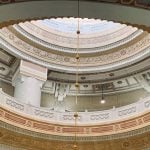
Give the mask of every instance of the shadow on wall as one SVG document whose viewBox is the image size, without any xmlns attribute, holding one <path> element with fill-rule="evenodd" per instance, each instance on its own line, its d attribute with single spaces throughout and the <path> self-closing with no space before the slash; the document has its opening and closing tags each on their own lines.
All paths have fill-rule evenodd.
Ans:
<svg viewBox="0 0 150 150">
<path fill-rule="evenodd" d="M 14 97 L 14 87 L 9 83 L 4 82 L 0 80 L 0 89 L 1 87 L 3 91 L 9 95 Z"/>
</svg>

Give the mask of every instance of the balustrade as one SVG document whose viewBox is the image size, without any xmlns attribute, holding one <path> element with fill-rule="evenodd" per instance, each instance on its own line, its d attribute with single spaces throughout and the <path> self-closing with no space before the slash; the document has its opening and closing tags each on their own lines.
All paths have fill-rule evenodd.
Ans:
<svg viewBox="0 0 150 150">
<path fill-rule="evenodd" d="M 15 98 L 8 95 L 2 91 L 2 88 L 0 91 L 0 107 L 2 107 L 7 109 L 10 111 L 14 111 L 18 114 L 25 116 L 27 116 L 33 118 L 37 118 L 37 119 L 52 123 L 55 122 L 62 124 L 74 124 L 74 118 L 73 116 L 74 112 L 64 112 L 62 113 L 54 111 L 49 108 L 36 107 L 31 105 L 25 104 L 22 103 L 17 101 Z M 136 116 L 140 113 L 141 114 L 150 110 L 150 96 L 145 98 L 135 103 L 125 106 L 117 108 L 113 108 L 109 110 L 100 111 L 88 112 L 79 112 L 78 123 L 79 124 L 94 124 L 101 123 L 112 122 L 131 117 Z"/>
</svg>

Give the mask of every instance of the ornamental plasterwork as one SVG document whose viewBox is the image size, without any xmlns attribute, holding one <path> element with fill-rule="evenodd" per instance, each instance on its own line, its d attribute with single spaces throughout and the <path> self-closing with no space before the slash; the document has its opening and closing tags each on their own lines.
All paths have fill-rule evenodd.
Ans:
<svg viewBox="0 0 150 150">
<path fill-rule="evenodd" d="M 30 136 L 44 139 L 53 140 L 71 141 L 72 141 L 75 139 L 71 136 L 66 136 L 50 134 L 35 132 L 31 130 L 27 130 L 26 128 L 21 128 L 15 125 L 12 125 L 5 122 L 0 121 L 0 128 L 6 129 L 17 133 L 22 133 L 22 134 Z M 141 134 L 143 134 L 150 131 L 150 126 L 147 126 L 143 128 L 140 128 L 137 130 L 130 131 L 123 133 L 101 136 L 78 136 L 78 140 L 83 141 L 104 141 L 116 139 L 131 137 Z M 90 129 L 87 127 L 85 131 L 88 132 Z M 56 128 L 57 132 L 61 131 L 60 130 L 60 128 Z M 117 130 L 117 125 L 116 128 Z"/>
<path fill-rule="evenodd" d="M 73 144 L 72 140 L 74 140 L 75 139 L 70 140 L 66 137 L 60 140 L 61 139 L 50 140 L 52 139 L 44 139 L 42 133 L 40 136 L 36 137 L 32 136 L 35 134 L 28 136 L 24 134 L 18 134 L 18 131 L 14 132 L 11 131 L 6 129 L 2 128 L 2 133 L 1 131 L 2 136 L 0 138 L 0 143 L 4 143 L 2 144 L 0 144 L 0 146 L 2 145 L 2 148 L 4 144 L 12 146 L 11 150 L 13 150 L 13 146 L 15 147 L 19 147 L 32 150 L 67 150 L 71 148 Z M 149 150 L 150 141 L 149 140 L 149 134 L 145 134 L 147 133 L 143 134 L 137 135 L 133 137 L 123 138 L 118 139 L 120 140 L 114 139 L 112 139 L 108 142 L 104 140 L 102 141 L 97 141 L 96 139 L 96 143 L 94 140 L 86 142 L 82 141 L 82 139 L 77 139 L 81 141 L 78 143 L 78 147 L 80 147 L 80 150 L 99 150 L 99 148 L 102 148 L 106 150 L 122 150 L 120 149 L 130 150 L 128 149 L 134 150 L 138 148 L 138 150 Z M 14 150 L 18 150 L 17 148 Z M 88 136 L 87 139 L 89 138 Z"/>
<path fill-rule="evenodd" d="M 0 108 L 0 115 L 1 121 L 5 122 L 12 125 L 33 131 L 39 132 L 40 133 L 56 135 L 73 136 L 74 130 L 73 117 L 73 113 L 66 113 L 68 112 L 61 113 L 46 109 L 34 107 L 30 105 L 24 104 L 18 102 L 13 98 L 4 93 L 0 95 L 1 99 Z M 80 112 L 78 122 L 78 135 L 82 137 L 89 136 L 93 136 L 93 137 L 123 133 L 137 129 L 149 126 L 149 119 L 150 114 L 148 111 L 150 107 L 150 101 L 147 97 L 146 101 L 140 101 L 136 104 L 126 106 L 111 110 L 107 110 L 102 112 Z M 88 133 L 87 133 L 86 129 L 89 128 Z"/>
<path fill-rule="evenodd" d="M 19 25 L 24 29 L 24 30 L 33 35 L 40 38 L 45 41 L 52 44 L 61 46 L 65 47 L 76 48 L 77 43 L 77 39 L 75 38 L 69 37 L 65 37 L 58 34 L 58 35 L 51 33 L 41 29 L 35 25 L 29 22 L 26 22 Z M 104 46 L 109 44 L 114 43 L 127 37 L 132 34 L 136 31 L 137 31 L 137 28 L 134 28 L 130 26 L 126 26 L 126 27 L 109 35 L 104 35 L 99 37 L 87 38 L 80 38 L 80 48 L 90 48 Z"/>
<path fill-rule="evenodd" d="M 13 28 L 18 32 L 30 40 L 47 48 L 52 49 L 59 51 L 71 53 L 75 53 L 75 48 L 69 48 L 57 45 L 55 45 L 51 43 L 46 42 L 42 40 L 41 41 L 40 35 L 37 37 L 34 36 L 29 33 L 19 26 L 20 25 L 15 24 L 17 25 L 13 25 L 12 28 Z M 134 39 L 143 33 L 143 31 L 142 30 L 138 30 L 136 31 L 132 34 L 123 39 L 113 43 L 109 44 L 108 44 L 104 46 L 89 48 L 80 48 L 79 54 L 80 53 L 92 53 L 96 52 L 107 51 L 111 49 L 124 44 Z"/>
<path fill-rule="evenodd" d="M 65 137 L 61 139 L 55 139 L 55 141 L 47 138 L 45 139 L 42 134 L 37 136 L 33 136 L 36 134 L 34 133 L 27 136 L 26 134 L 22 133 L 23 134 L 18 134 L 18 131 L 13 132 L 10 130 L 9 130 L 2 128 L 3 129 L 1 133 L 2 135 L 0 138 L 0 143 L 2 143 L 8 145 L 6 144 L 11 143 L 11 146 L 20 147 L 30 149 L 39 150 L 50 150 L 48 149 L 55 150 L 69 150 L 72 145 L 72 141 L 66 137 Z M 94 140 L 86 142 L 85 144 L 81 138 L 79 144 L 80 150 L 94 150 L 92 149 L 98 150 L 100 146 L 101 147 L 105 148 L 105 150 L 116 150 L 127 149 L 131 148 L 130 149 L 140 148 L 140 150 L 149 150 L 148 148 L 150 143 L 148 139 L 149 139 L 149 134 L 148 134 L 144 133 L 146 134 L 137 135 L 133 137 L 124 138 L 120 138 L 119 140 L 112 139 L 106 144 L 107 141 L 105 141 L 107 137 L 102 141 L 96 142 Z M 88 139 L 89 139 L 89 137 L 85 137 Z M 14 148 L 10 149 L 13 150 L 13 149 Z M 14 149 L 17 150 L 19 149 Z"/>
<path fill-rule="evenodd" d="M 38 123 L 33 121 L 31 117 L 29 120 L 24 121 L 25 117 L 17 116 L 19 115 L 14 116 L 14 119 L 12 119 L 12 114 L 7 112 L 5 113 L 2 108 L 0 112 L 1 114 L 0 119 L 1 117 L 2 121 L 0 121 L 0 127 L 8 129 L 15 132 L 22 133 L 27 135 L 31 135 L 34 137 L 41 137 L 45 139 L 64 140 L 70 140 L 74 139 L 72 137 L 74 132 L 74 128 L 72 127 L 57 125 L 55 125 L 55 127 L 51 124 L 45 124 L 44 122 L 40 122 Z M 133 136 L 144 133 L 150 131 L 150 127 L 149 125 L 145 126 L 142 127 L 143 121 L 143 119 L 137 118 L 137 127 L 133 128 L 132 129 L 132 125 L 135 123 L 133 118 L 131 121 L 120 122 L 115 124 L 114 124 L 112 132 L 107 132 L 107 130 L 110 131 L 109 127 L 113 127 L 110 125 L 106 125 L 96 126 L 92 128 L 91 126 L 87 126 L 81 127 L 78 132 L 78 138 L 82 141 L 93 141 L 109 140 L 127 137 Z M 117 132 L 120 130 L 124 129 L 125 127 L 126 131 L 121 133 Z M 149 115 L 146 115 L 148 116 L 143 117 L 146 122 L 149 116 Z M 2 118 L 6 116 L 5 120 Z M 100 133 L 101 131 L 101 134 L 94 134 L 96 133 Z M 106 131 L 108 134 L 105 135 Z"/>
<path fill-rule="evenodd" d="M 139 54 L 141 51 L 143 55 L 144 54 L 145 50 L 148 55 L 150 50 L 149 48 L 150 44 L 150 36 L 149 34 L 146 36 L 138 42 L 131 46 L 126 48 L 124 48 L 119 51 L 95 57 L 87 57 L 83 58 L 83 56 L 80 60 L 80 64 L 81 68 L 87 66 L 87 67 L 91 66 L 104 65 L 111 63 L 112 63 L 127 59 L 132 56 L 133 58 L 134 56 L 136 60 L 136 54 Z M 44 51 L 42 51 L 39 49 L 28 44 L 21 40 L 12 33 L 6 28 L 4 28 L 0 31 L 1 34 L 1 38 L 5 40 L 9 43 L 15 47 L 19 50 L 27 54 L 42 60 L 53 63 L 53 64 L 64 65 L 72 67 L 75 66 L 75 58 L 71 58 L 73 57 L 59 55 Z"/>
</svg>

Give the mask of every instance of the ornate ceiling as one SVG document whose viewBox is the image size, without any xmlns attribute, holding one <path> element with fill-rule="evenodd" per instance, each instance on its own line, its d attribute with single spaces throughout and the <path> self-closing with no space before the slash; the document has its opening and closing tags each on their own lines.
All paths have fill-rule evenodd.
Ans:
<svg viewBox="0 0 150 150">
<path fill-rule="evenodd" d="M 97 19 L 80 19 L 81 34 L 80 41 L 80 57 L 79 80 L 81 84 L 80 93 L 81 95 L 88 94 L 98 94 L 102 84 L 107 85 L 103 88 L 108 92 L 105 93 L 111 93 L 115 91 L 120 91 L 134 90 L 143 87 L 143 82 L 147 80 L 146 90 L 149 90 L 149 75 L 150 37 L 149 33 L 140 29 L 123 24 Z M 74 90 L 73 85 L 75 81 L 75 60 L 76 38 L 76 26 L 77 20 L 74 18 L 59 18 L 57 19 L 49 19 L 28 21 L 2 28 L 0 31 L 1 47 L 3 49 L 1 53 L 10 53 L 19 58 L 25 59 L 49 68 L 48 77 L 49 82 L 45 85 L 44 90 L 48 87 L 50 93 L 53 93 L 57 83 L 63 83 L 63 86 L 69 83 L 70 95 L 74 94 Z M 11 75 L 7 75 L 8 72 L 4 74 L 10 82 L 13 71 L 11 71 Z M 139 80 L 139 76 L 143 76 L 143 81 Z M 14 70 L 9 67 L 10 70 Z M 2 59 L 4 59 L 2 55 Z"/>
<path fill-rule="evenodd" d="M 81 23 L 81 30 L 80 47 L 80 53 L 82 53 L 80 60 L 80 65 L 79 72 L 83 74 L 84 73 L 94 73 L 112 71 L 116 70 L 141 61 L 149 57 L 150 53 L 150 37 L 149 33 L 143 31 L 133 27 L 115 23 L 105 21 L 95 20 L 93 19 L 92 25 L 88 25 L 83 28 Z M 21 57 L 30 61 L 36 62 L 51 69 L 56 71 L 73 73 L 76 71 L 75 66 L 75 59 L 74 55 L 76 46 L 76 38 L 74 34 L 70 35 L 72 33 L 67 33 L 60 30 L 58 26 L 62 23 L 64 24 L 64 20 L 72 20 L 75 25 L 76 19 L 55 19 L 55 21 L 50 20 L 36 21 L 27 22 L 3 28 L 0 30 L 1 44 L 4 49 Z M 98 29 L 93 29 L 92 33 L 82 33 L 82 31 L 89 30 L 91 31 L 91 27 L 94 28 L 96 27 L 95 22 L 101 22 L 96 24 Z M 44 22 L 51 22 L 57 24 L 57 31 L 55 27 L 51 27 Z M 66 23 L 65 25 L 71 28 L 72 23 Z M 88 22 L 83 19 L 82 18 L 80 22 Z M 106 28 L 102 28 L 103 24 L 104 24 Z M 96 34 L 94 30 L 98 30 L 99 29 Z M 106 33 L 107 26 L 109 28 Z M 72 29 L 68 29 L 68 32 Z M 90 20 L 87 19 L 89 23 Z"/>
<path fill-rule="evenodd" d="M 80 0 L 80 16 L 83 18 L 100 18 L 106 20 L 112 20 L 115 22 L 124 22 L 133 26 L 117 23 L 113 30 L 107 30 L 105 37 L 103 33 L 95 34 L 93 42 L 90 38 L 94 36 L 88 33 L 89 41 L 86 40 L 83 34 L 83 43 L 81 51 L 81 67 L 79 77 L 81 84 L 82 94 L 84 94 L 94 90 L 95 93 L 99 92 L 102 84 L 106 84 L 107 92 L 121 91 L 125 91 L 130 89 L 134 90 L 145 86 L 149 92 L 149 54 L 149 34 L 145 31 L 149 31 L 150 20 L 149 19 L 149 0 L 119 0 L 87 1 Z M 53 94 L 55 83 L 50 81 L 55 81 L 61 83 L 69 83 L 72 89 L 71 94 L 74 94 L 73 84 L 75 79 L 74 75 L 75 69 L 74 58 L 75 40 L 73 40 L 74 36 L 70 35 L 70 41 L 73 44 L 67 43 L 61 43 L 61 40 L 66 38 L 66 33 L 62 31 L 60 36 L 60 32 L 56 32 L 55 28 L 51 29 L 45 23 L 41 23 L 41 18 L 54 18 L 58 16 L 65 17 L 77 16 L 77 1 L 40 1 L 4 0 L 6 1 L 1 0 L 0 11 L 0 27 L 7 26 L 11 24 L 18 23 L 1 30 L 1 35 L 4 41 L 9 39 L 4 47 L 3 43 L 2 49 L 18 57 L 40 64 L 49 68 L 48 76 L 49 82 L 45 84 L 45 89 L 49 88 Z M 6 68 L 11 71 L 7 71 L 2 68 L 0 73 L 5 74 L 2 79 L 7 79 L 7 81 L 11 82 L 11 77 L 15 68 L 11 69 L 13 65 Z M 49 41 L 52 34 L 57 40 Z M 6 50 L 9 46 L 13 46 L 12 51 Z M 34 21 L 21 23 L 23 21 L 28 20 L 32 20 L 35 19 Z M 104 23 L 113 24 L 113 22 L 101 21 Z M 109 33 L 113 33 L 112 39 L 109 38 Z M 138 76 L 142 76 L 142 84 Z M 96 38 L 97 43 L 92 44 Z M 46 20 L 42 22 L 50 22 Z M 66 44 L 64 48 L 62 44 Z M 17 62 L 13 66 L 17 66 Z M 134 27 L 136 26 L 140 29 Z"/>
<path fill-rule="evenodd" d="M 122 24 L 111 22 L 105 21 L 107 20 L 93 19 L 80 19 L 80 52 L 78 53 L 91 53 L 89 54 L 94 53 L 111 49 L 119 46 L 125 44 L 143 33 L 143 31 L 133 27 Z M 74 53 L 75 53 L 75 49 L 77 45 L 77 39 L 76 33 L 77 23 L 77 19 L 73 18 L 58 18 L 56 19 L 47 19 L 21 23 L 18 25 L 13 26 L 14 29 L 28 38 L 35 41 L 38 45 L 39 41 L 41 41 L 40 43 L 44 45 L 48 48 L 55 49 L 63 52 Z"/>
<path fill-rule="evenodd" d="M 119 92 L 123 93 L 143 88 L 147 93 L 150 92 L 150 35 L 149 31 L 150 21 L 149 16 L 150 0 L 144 0 L 80 0 L 80 6 L 81 26 L 80 53 L 81 59 L 80 63 L 79 76 L 80 88 L 79 95 L 83 96 L 94 95 L 99 95 L 104 87 L 104 94 L 113 94 Z M 76 46 L 76 19 L 71 16 L 77 17 L 77 1 L 73 0 L 62 1 L 22 0 L 0 0 L 0 79 L 11 84 L 12 77 L 17 69 L 21 58 L 48 68 L 48 79 L 42 89 L 42 93 L 47 92 L 55 95 L 60 92 L 65 91 L 63 95 L 73 96 L 75 92 L 74 84 L 75 80 L 75 58 L 74 58 Z M 72 141 L 67 139 L 71 137 L 66 137 L 67 140 L 49 139 L 47 135 L 36 131 L 51 130 L 51 125 L 43 122 L 38 124 L 36 120 L 28 119 L 9 111 L 5 114 L 3 110 L 0 113 L 0 117 L 4 122 L 0 121 L 0 146 L 17 149 L 46 150 L 68 150 L 72 148 Z M 128 121 L 124 121 L 120 124 L 113 124 L 111 129 L 115 132 L 118 130 L 124 131 L 128 128 L 133 129 L 133 132 L 126 132 L 120 139 L 119 134 L 113 135 L 111 140 L 106 138 L 111 136 L 103 136 L 104 140 L 85 141 L 80 140 L 78 143 L 80 150 L 99 150 L 100 148 L 103 150 L 146 150 L 150 147 L 149 118 L 149 111 L 145 117 L 138 118 L 133 118 Z M 92 131 L 94 133 L 106 131 L 106 128 L 96 126 Z M 55 124 L 52 129 L 61 135 L 60 129 L 63 127 Z M 74 129 L 71 127 L 61 131 L 66 132 L 73 135 Z M 89 128 L 82 126 L 84 134 L 90 132 Z M 142 128 L 142 124 L 146 122 L 146 128 Z M 35 133 L 31 132 L 32 128 L 36 128 Z M 136 124 L 140 129 L 134 128 Z M 98 19 L 88 19 L 86 18 L 100 18 Z M 21 123 L 18 127 L 13 127 L 18 124 Z M 101 139 L 100 135 L 97 139 Z"/>
</svg>

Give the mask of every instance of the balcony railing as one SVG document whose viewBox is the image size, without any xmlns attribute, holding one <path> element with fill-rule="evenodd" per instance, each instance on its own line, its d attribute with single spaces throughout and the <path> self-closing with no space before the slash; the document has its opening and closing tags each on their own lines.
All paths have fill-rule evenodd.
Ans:
<svg viewBox="0 0 150 150">
<path fill-rule="evenodd" d="M 79 125 L 83 125 L 104 124 L 110 122 L 112 122 L 124 120 L 134 117 L 138 116 L 138 115 L 146 113 L 150 111 L 150 96 L 145 98 L 144 98 L 137 102 L 129 105 L 117 108 L 109 109 L 109 110 L 90 112 L 79 112 L 78 123 Z M 36 107 L 26 104 L 21 103 L 15 99 L 15 98 L 8 95 L 2 91 L 2 88 L 0 91 L 0 107 L 4 108 L 10 111 L 16 112 L 18 114 L 43 121 L 45 121 L 51 123 L 63 124 L 67 124 L 71 125 L 74 124 L 74 112 L 56 112 L 49 109 L 48 108 Z"/>
</svg>

